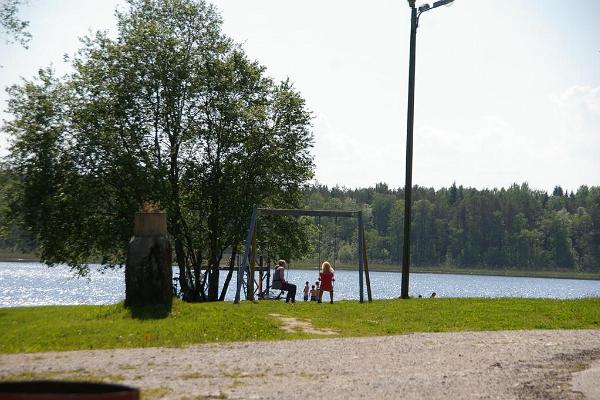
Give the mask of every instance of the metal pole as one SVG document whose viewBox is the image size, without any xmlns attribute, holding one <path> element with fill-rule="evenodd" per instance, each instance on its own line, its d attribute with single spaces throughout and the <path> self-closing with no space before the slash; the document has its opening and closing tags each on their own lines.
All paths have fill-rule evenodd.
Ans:
<svg viewBox="0 0 600 400">
<path fill-rule="evenodd" d="M 363 273 L 363 226 L 362 211 L 358 213 L 358 249 L 359 271 L 359 299 L 362 304 L 364 301 L 364 296 Z"/>
<path fill-rule="evenodd" d="M 401 298 L 406 299 L 409 297 L 409 281 L 410 259 L 410 242 L 412 187 L 413 136 L 414 118 L 415 67 L 416 47 L 416 35 L 418 23 L 417 9 L 415 8 L 414 1 L 408 3 L 411 5 L 411 25 L 409 67 L 408 107 L 407 114 L 407 130 L 406 153 L 406 171 L 405 194 L 404 233 L 402 272 L 401 293 Z"/>
<path fill-rule="evenodd" d="M 372 302 L 372 294 L 370 281 L 370 277 L 368 265 L 367 249 L 366 245 L 366 241 L 364 233 L 364 227 L 363 230 L 363 251 L 364 263 L 365 281 L 367 289 L 367 298 L 369 302 Z"/>
</svg>

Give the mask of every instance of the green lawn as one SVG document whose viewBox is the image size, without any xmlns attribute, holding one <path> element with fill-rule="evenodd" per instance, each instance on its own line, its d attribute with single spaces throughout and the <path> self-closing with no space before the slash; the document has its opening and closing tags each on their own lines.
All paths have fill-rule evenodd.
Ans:
<svg viewBox="0 0 600 400">
<path fill-rule="evenodd" d="M 534 299 L 412 299 L 408 300 L 380 300 L 364 304 L 353 301 L 341 301 L 334 304 L 298 303 L 293 305 L 275 301 L 247 302 L 237 305 L 228 302 L 218 303 L 190 304 L 176 301 L 170 312 L 154 309 L 128 310 L 121 304 L 106 306 L 63 306 L 0 308 L 0 353 L 63 350 L 164 346 L 181 346 L 198 343 L 305 338 L 318 337 L 301 332 L 285 333 L 280 328 L 281 322 L 270 314 L 275 313 L 310 321 L 316 328 L 332 328 L 339 333 L 338 337 L 387 335 L 424 332 L 536 329 L 600 329 L 600 299 L 560 300 Z"/>
</svg>

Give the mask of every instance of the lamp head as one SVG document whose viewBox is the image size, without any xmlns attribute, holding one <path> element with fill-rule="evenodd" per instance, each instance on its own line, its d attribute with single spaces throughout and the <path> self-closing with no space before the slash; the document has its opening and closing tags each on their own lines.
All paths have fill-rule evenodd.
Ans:
<svg viewBox="0 0 600 400">
<path fill-rule="evenodd" d="M 433 6 L 434 8 L 440 6 L 445 5 L 449 5 L 455 0 L 439 0 L 435 2 L 434 1 Z"/>
<path fill-rule="evenodd" d="M 429 4 L 424 4 L 418 8 L 418 11 L 421 13 L 426 11 L 430 9 L 431 8 Z"/>
</svg>

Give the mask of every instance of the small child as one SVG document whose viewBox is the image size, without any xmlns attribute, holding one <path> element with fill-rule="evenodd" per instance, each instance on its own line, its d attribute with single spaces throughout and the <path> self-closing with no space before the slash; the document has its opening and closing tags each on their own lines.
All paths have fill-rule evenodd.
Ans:
<svg viewBox="0 0 600 400">
<path fill-rule="evenodd" d="M 317 292 L 315 288 L 315 285 L 312 285 L 312 287 L 310 291 L 310 301 L 317 301 Z"/>
<path fill-rule="evenodd" d="M 305 302 L 308 301 L 309 297 L 309 291 L 310 291 L 309 287 L 309 283 L 307 280 L 304 289 L 304 296 L 303 298 Z"/>
<path fill-rule="evenodd" d="M 316 293 L 317 301 L 320 301 L 320 283 L 321 282 L 317 281 L 315 283 L 316 288 L 315 289 Z"/>
</svg>

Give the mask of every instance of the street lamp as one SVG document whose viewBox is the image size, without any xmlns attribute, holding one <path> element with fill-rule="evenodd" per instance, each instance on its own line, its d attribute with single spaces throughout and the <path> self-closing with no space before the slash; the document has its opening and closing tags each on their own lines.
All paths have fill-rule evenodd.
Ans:
<svg viewBox="0 0 600 400">
<path fill-rule="evenodd" d="M 413 135 L 414 119 L 414 105 L 415 71 L 416 35 L 420 14 L 443 5 L 448 5 L 455 0 L 441 0 L 434 2 L 432 6 L 425 4 L 416 9 L 415 0 L 407 0 L 411 9 L 411 24 L 410 47 L 409 72 L 408 102 L 407 119 L 406 165 L 405 198 L 404 233 L 401 292 L 401 298 L 406 299 L 409 297 L 409 280 L 410 258 L 410 234 L 411 212 L 412 184 Z"/>
</svg>

